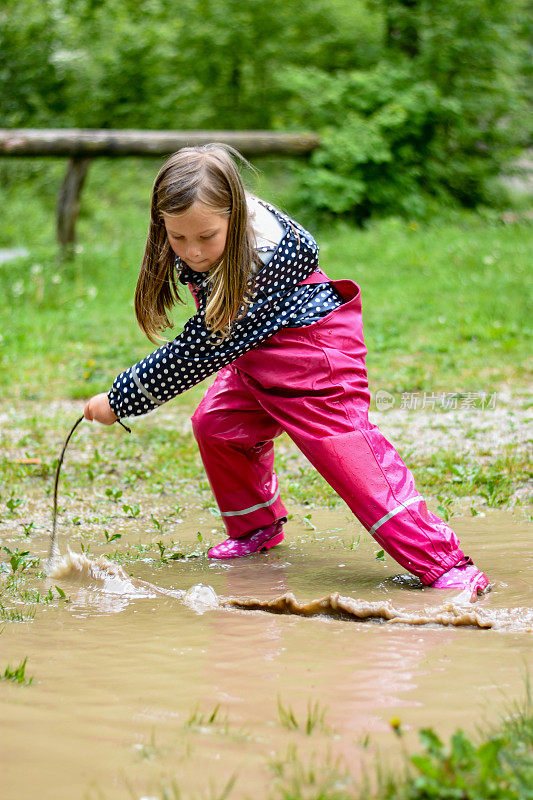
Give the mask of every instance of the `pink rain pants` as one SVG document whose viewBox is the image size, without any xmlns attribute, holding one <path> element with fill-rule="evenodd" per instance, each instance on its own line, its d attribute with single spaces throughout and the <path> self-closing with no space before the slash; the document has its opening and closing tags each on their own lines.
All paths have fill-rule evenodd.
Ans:
<svg viewBox="0 0 533 800">
<path fill-rule="evenodd" d="M 274 468 L 274 439 L 285 430 L 304 455 L 346 503 L 379 545 L 406 569 L 427 585 L 457 564 L 468 562 L 451 527 L 428 510 L 425 501 L 417 492 L 412 475 L 392 445 L 368 419 L 370 396 L 366 372 L 360 289 L 352 280 L 333 281 L 345 302 L 317 322 L 304 327 L 284 329 L 221 370 L 192 417 L 193 428 L 210 484 L 230 537 L 237 538 L 284 517 L 287 513 L 281 498 Z M 320 269 L 301 283 L 324 283 L 330 281 Z"/>
</svg>

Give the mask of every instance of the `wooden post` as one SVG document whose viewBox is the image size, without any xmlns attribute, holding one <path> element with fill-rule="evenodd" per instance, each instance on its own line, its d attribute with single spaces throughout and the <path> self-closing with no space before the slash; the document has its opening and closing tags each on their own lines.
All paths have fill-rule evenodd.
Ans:
<svg viewBox="0 0 533 800">
<path fill-rule="evenodd" d="M 57 238 L 64 249 L 76 242 L 76 223 L 80 205 L 80 197 L 89 164 L 92 158 L 102 156 L 114 158 L 136 155 L 145 156 L 166 156 L 186 145 L 200 145 L 212 142 L 221 142 L 231 145 L 247 156 L 274 154 L 297 156 L 311 153 L 321 144 L 318 134 L 305 132 L 259 131 L 169 131 L 93 129 L 0 129 L 0 156 L 36 156 L 65 156 L 69 158 L 66 174 L 60 189 L 57 207 Z"/>
<path fill-rule="evenodd" d="M 170 131 L 91 129 L 0 129 L 0 155 L 11 156 L 46 156 L 93 157 L 97 156 L 120 157 L 127 155 L 140 155 L 149 156 L 168 155 L 187 145 L 200 145 L 212 142 L 222 142 L 230 145 L 248 156 L 268 154 L 300 155 L 312 152 L 320 143 L 318 135 L 306 132 L 255 131 Z"/>
<path fill-rule="evenodd" d="M 76 224 L 80 206 L 80 198 L 89 165 L 92 159 L 80 157 L 70 157 L 64 179 L 59 191 L 57 210 L 57 237 L 60 244 L 64 247 L 75 244 L 76 240 Z"/>
</svg>

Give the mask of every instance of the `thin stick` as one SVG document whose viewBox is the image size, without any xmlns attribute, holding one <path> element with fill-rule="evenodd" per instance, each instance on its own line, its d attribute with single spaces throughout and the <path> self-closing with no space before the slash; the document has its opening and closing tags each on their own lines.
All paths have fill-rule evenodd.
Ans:
<svg viewBox="0 0 533 800">
<path fill-rule="evenodd" d="M 127 432 L 131 434 L 131 429 L 124 424 L 121 420 L 117 418 L 116 422 L 122 426 Z"/>
<path fill-rule="evenodd" d="M 74 432 L 84 418 L 83 414 L 75 423 L 72 427 L 66 439 L 60 455 L 56 470 L 54 488 L 53 521 L 53 528 L 52 530 L 47 572 L 50 572 L 56 550 L 56 538 L 57 516 L 57 503 L 58 487 L 60 472 L 64 456 L 69 442 Z M 130 434 L 132 430 L 126 426 L 120 419 L 115 420 Z"/>
</svg>

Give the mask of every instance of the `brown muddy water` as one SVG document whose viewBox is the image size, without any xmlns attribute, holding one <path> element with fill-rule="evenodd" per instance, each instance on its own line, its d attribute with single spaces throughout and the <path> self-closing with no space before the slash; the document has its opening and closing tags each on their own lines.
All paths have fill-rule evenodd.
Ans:
<svg viewBox="0 0 533 800">
<path fill-rule="evenodd" d="M 59 538 L 61 554 L 45 587 L 60 585 L 71 602 L 39 608 L 33 623 L 6 625 L 0 637 L 0 668 L 28 659 L 26 673 L 34 678 L 30 687 L 0 682 L 0 795 L 3 800 L 97 798 L 149 800 L 177 797 L 178 786 L 184 798 L 218 798 L 233 775 L 230 799 L 279 797 L 272 764 L 294 752 L 302 763 L 312 763 L 319 783 L 348 770 L 356 784 L 364 768 L 371 770 L 377 759 L 394 764 L 401 745 L 389 722 L 398 717 L 405 734 L 401 746 L 415 748 L 417 730 L 431 725 L 444 737 L 460 726 L 471 733 L 493 723 L 525 694 L 525 677 L 533 662 L 533 553 L 530 524 L 508 512 L 490 511 L 484 516 L 452 519 L 464 548 L 493 579 L 492 593 L 471 605 L 453 593 L 422 588 L 391 561 L 376 561 L 377 545 L 340 510 L 314 511 L 313 530 L 289 521 L 284 544 L 267 553 L 227 562 L 210 562 L 205 557 L 161 564 L 153 558 L 128 563 L 123 567 L 100 556 L 84 556 L 72 537 L 69 555 L 64 532 Z M 44 535 L 31 541 L 36 554 L 45 557 L 48 542 Z M 138 530 L 127 534 L 133 543 L 145 534 L 140 522 Z M 316 723 L 308 736 L 304 728 L 309 717 Z M 294 755 L 287 779 L 298 771 Z M 187 533 L 194 544 L 197 526 Z"/>
</svg>

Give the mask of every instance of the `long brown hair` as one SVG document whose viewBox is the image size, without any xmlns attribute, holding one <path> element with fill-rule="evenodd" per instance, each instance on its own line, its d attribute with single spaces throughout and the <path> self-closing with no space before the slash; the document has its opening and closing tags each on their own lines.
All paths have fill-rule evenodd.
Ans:
<svg viewBox="0 0 533 800">
<path fill-rule="evenodd" d="M 215 143 L 196 147 L 186 147 L 173 154 L 163 165 L 155 180 L 152 192 L 149 232 L 135 293 L 135 312 L 140 327 L 152 342 L 162 339 L 161 332 L 173 325 L 167 313 L 178 302 L 184 302 L 179 295 L 175 258 L 167 236 L 163 215 L 177 215 L 188 210 L 195 202 L 201 202 L 217 213 L 228 216 L 229 220 L 226 244 L 221 260 L 209 270 L 210 290 L 206 308 L 206 325 L 214 333 L 223 338 L 230 333 L 232 323 L 243 315 L 250 300 L 249 280 L 253 272 L 252 268 L 257 259 L 253 232 L 249 220 L 244 186 L 235 163 L 235 158 L 249 166 L 239 152 L 228 146 Z"/>
</svg>

